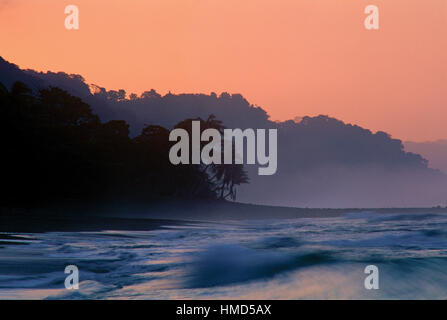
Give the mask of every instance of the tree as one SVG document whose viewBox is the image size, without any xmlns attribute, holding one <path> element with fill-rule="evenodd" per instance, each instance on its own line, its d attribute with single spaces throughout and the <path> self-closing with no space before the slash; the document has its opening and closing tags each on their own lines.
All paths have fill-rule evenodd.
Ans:
<svg viewBox="0 0 447 320">
<path fill-rule="evenodd" d="M 222 138 L 220 155 L 222 155 L 221 164 L 206 164 L 194 165 L 197 166 L 202 178 L 193 187 L 193 191 L 201 190 L 202 188 L 211 187 L 217 198 L 221 199 L 225 199 L 229 198 L 235 201 L 236 197 L 236 187 L 244 183 L 248 183 L 249 181 L 248 176 L 242 164 L 234 164 L 235 153 L 233 149 L 233 164 L 224 164 L 223 158 L 224 142 Z M 220 120 L 217 120 L 215 116 L 212 114 L 205 120 L 198 118 L 185 120 L 176 125 L 175 128 L 184 128 L 191 137 L 192 129 L 192 121 L 200 121 L 200 126 L 201 132 L 207 129 L 217 129 L 222 135 L 225 128 Z M 201 149 L 205 143 L 206 142 L 202 142 Z"/>
<path fill-rule="evenodd" d="M 37 207 L 73 203 L 98 205 L 122 200 L 148 204 L 153 200 L 178 198 L 195 200 L 202 199 L 216 199 L 222 192 L 222 198 L 236 198 L 235 186 L 247 180 L 242 167 L 222 167 L 222 173 L 214 166 L 206 168 L 202 165 L 189 165 L 175 166 L 169 162 L 169 151 L 173 143 L 169 139 L 170 130 L 156 125 L 145 126 L 140 135 L 133 139 L 129 137 L 129 124 L 122 120 L 114 120 L 102 123 L 85 102 L 61 89 L 53 87 L 34 92 L 22 83 L 15 83 L 10 91 L 0 83 L 0 114 L 3 122 L 0 128 L 2 151 L 0 162 L 0 172 L 4 189 L 0 205 L 5 206 Z M 222 133 L 223 124 L 212 115 L 205 121 L 201 120 L 204 128 L 216 128 Z M 178 125 L 190 127 L 190 121 L 186 120 Z"/>
</svg>

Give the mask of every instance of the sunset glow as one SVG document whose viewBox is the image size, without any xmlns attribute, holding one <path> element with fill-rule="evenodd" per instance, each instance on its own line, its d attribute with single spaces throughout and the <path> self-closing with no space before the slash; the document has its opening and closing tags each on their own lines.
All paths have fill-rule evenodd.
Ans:
<svg viewBox="0 0 447 320">
<path fill-rule="evenodd" d="M 129 93 L 139 93 L 153 88 L 162 93 L 202 93 L 219 92 L 242 93 L 251 103 L 264 107 L 274 120 L 292 119 L 298 116 L 325 114 L 374 130 L 384 130 L 398 139 L 420 141 L 447 138 L 447 128 L 445 121 L 447 114 L 447 2 L 442 0 L 368 0 L 319 0 L 305 1 L 283 0 L 277 1 L 255 0 L 126 0 L 77 0 L 73 2 L 57 0 L 15 0 L 0 2 L 0 56 L 24 68 L 81 74 L 87 81 L 111 89 L 124 89 Z M 370 3 L 380 7 L 380 31 L 369 31 L 364 28 L 364 7 Z M 76 4 L 80 11 L 80 31 L 69 31 L 64 28 L 64 7 L 69 4 Z"/>
</svg>

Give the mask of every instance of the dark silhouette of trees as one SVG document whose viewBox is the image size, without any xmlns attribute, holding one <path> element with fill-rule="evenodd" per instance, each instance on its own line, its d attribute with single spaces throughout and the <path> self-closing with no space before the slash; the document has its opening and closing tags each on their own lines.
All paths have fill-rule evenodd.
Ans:
<svg viewBox="0 0 447 320">
<path fill-rule="evenodd" d="M 37 95 L 39 89 L 55 86 L 67 91 L 90 105 L 103 122 L 111 120 L 125 120 L 130 126 L 130 137 L 138 136 L 147 123 L 160 125 L 171 129 L 182 120 L 198 118 L 207 119 L 208 114 L 214 114 L 228 128 L 278 128 L 278 172 L 271 176 L 259 176 L 255 166 L 246 166 L 251 183 L 249 187 L 239 188 L 238 198 L 246 202 L 298 206 L 384 206 L 421 205 L 425 203 L 437 204 L 445 199 L 445 195 L 436 196 L 447 182 L 447 176 L 431 168 L 441 168 L 432 160 L 429 167 L 426 159 L 403 148 L 402 142 L 383 132 L 376 132 L 323 115 L 312 117 L 298 117 L 293 121 L 272 122 L 266 111 L 260 107 L 253 105 L 239 94 L 159 94 L 154 89 L 139 95 L 129 95 L 130 99 L 124 99 L 128 95 L 122 91 L 109 91 L 98 86 L 92 91 L 93 87 L 87 84 L 81 76 L 48 72 L 44 73 L 22 69 L 0 58 L 0 81 L 10 90 L 16 80 L 23 81 Z M 222 196 L 222 189 L 214 190 L 216 197 Z M 22 98 L 20 92 L 17 87 L 16 102 Z M 422 177 L 426 178 L 425 186 L 420 188 Z M 183 188 L 179 194 L 192 192 Z M 4 129 L 8 136 L 18 127 L 9 131 Z M 209 167 L 206 172 L 211 175 L 213 167 Z M 192 184 L 192 179 L 179 175 Z M 397 185 L 387 189 L 382 186 Z M 175 168 L 180 171 L 186 168 Z M 229 192 L 224 190 L 223 196 Z M 192 173 L 197 168 L 191 168 Z M 223 186 L 217 184 L 212 187 Z"/>
<path fill-rule="evenodd" d="M 197 180 L 195 184 L 191 186 L 195 193 L 196 192 L 205 188 L 211 188 L 212 191 L 216 193 L 219 199 L 236 199 L 236 187 L 242 184 L 249 182 L 248 176 L 242 165 L 236 164 L 234 160 L 236 155 L 233 149 L 233 164 L 224 164 L 223 157 L 224 140 L 220 146 L 221 164 L 204 164 L 196 165 L 201 179 Z M 187 119 L 179 123 L 174 127 L 185 129 L 191 137 L 192 134 L 192 121 L 199 121 L 201 133 L 207 129 L 217 129 L 223 136 L 224 124 L 212 114 L 205 120 L 200 118 L 191 119 Z M 201 147 L 202 147 L 209 142 L 201 142 Z M 192 161 L 192 154 L 190 154 L 190 164 Z M 190 151 L 192 148 L 190 139 Z"/>
<path fill-rule="evenodd" d="M 205 167 L 201 165 L 172 165 L 169 160 L 169 151 L 174 142 L 169 142 L 169 131 L 161 126 L 147 125 L 137 137 L 129 138 L 129 124 L 121 120 L 114 120 L 103 123 L 92 111 L 89 105 L 59 88 L 53 87 L 42 89 L 35 93 L 21 82 L 15 82 L 10 91 L 0 82 L 0 115 L 3 122 L 0 127 L 2 151 L 0 171 L 2 176 L 3 192 L 0 202 L 0 206 L 18 206 L 32 207 L 63 203 L 75 203 L 98 204 L 121 200 L 148 203 L 161 199 L 172 198 L 195 200 L 199 199 L 236 198 L 235 186 L 247 182 L 246 175 L 241 165 L 232 167 Z M 204 128 L 211 127 L 222 130 L 223 126 L 213 115 L 204 122 Z M 178 124 L 178 126 L 188 126 L 188 119 Z"/>
</svg>

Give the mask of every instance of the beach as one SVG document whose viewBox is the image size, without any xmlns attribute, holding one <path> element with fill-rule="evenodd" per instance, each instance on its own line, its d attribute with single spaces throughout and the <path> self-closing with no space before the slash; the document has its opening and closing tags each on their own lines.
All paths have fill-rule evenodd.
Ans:
<svg viewBox="0 0 447 320">
<path fill-rule="evenodd" d="M 0 299 L 422 299 L 447 299 L 447 285 L 445 271 L 447 264 L 447 215 L 439 208 L 423 209 L 351 210 L 313 210 L 284 208 L 270 211 L 270 215 L 260 210 L 260 206 L 238 205 L 240 211 L 227 212 L 229 219 L 219 219 L 222 208 L 212 212 L 202 205 L 215 220 L 198 219 L 206 213 L 189 206 L 183 221 L 167 210 L 158 213 L 129 212 L 130 218 L 118 217 L 118 210 L 108 217 L 102 216 L 104 212 L 89 216 L 83 215 L 60 217 L 52 215 L 14 218 L 3 215 L 0 227 Z M 370 265 L 376 266 L 380 272 L 380 290 L 368 290 L 364 288 L 365 268 Z M 70 264 L 79 268 L 80 279 L 79 290 L 68 290 L 64 288 L 65 268 Z M 159 220 L 159 215 L 171 218 Z M 249 219 L 252 214 L 258 218 Z"/>
</svg>

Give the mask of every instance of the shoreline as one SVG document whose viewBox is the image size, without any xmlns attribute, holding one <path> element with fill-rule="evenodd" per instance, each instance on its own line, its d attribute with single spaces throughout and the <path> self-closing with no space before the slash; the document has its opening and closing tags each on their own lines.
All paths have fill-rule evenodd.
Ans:
<svg viewBox="0 0 447 320">
<path fill-rule="evenodd" d="M 281 219 L 314 218 L 330 218 L 339 217 L 346 214 L 368 212 L 373 212 L 383 214 L 413 214 L 417 213 L 432 214 L 447 214 L 447 208 L 436 207 L 432 208 L 303 208 L 272 206 L 223 201 L 200 201 L 198 202 L 181 202 L 159 203 L 151 206 L 127 205 L 123 204 L 110 209 L 101 210 L 100 215 L 111 217 L 123 217 L 123 207 L 126 212 L 125 215 L 128 218 L 140 218 L 167 219 L 189 221 L 211 221 L 234 220 L 258 220 Z"/>
<path fill-rule="evenodd" d="M 342 216 L 346 214 L 353 214 L 365 212 L 373 212 L 381 214 L 413 214 L 417 213 L 430 214 L 447 214 L 447 208 L 366 208 L 336 209 L 300 208 L 259 205 L 219 201 L 210 201 L 188 202 L 170 201 L 172 202 L 147 205 L 129 204 L 124 203 L 98 207 L 76 205 L 72 206 L 62 206 L 43 209 L 0 209 L 0 232 L 9 233 L 19 232 L 28 233 L 55 232 L 76 232 L 114 230 L 123 231 L 144 231 L 160 229 L 166 226 L 184 225 L 192 223 L 211 222 L 218 222 L 227 220 L 260 220 L 283 219 L 316 218 L 333 218 Z"/>
<path fill-rule="evenodd" d="M 166 219 L 147 219 L 143 218 L 139 219 L 92 216 L 87 217 L 85 216 L 75 217 L 71 216 L 63 217 L 51 215 L 40 215 L 32 217 L 33 216 L 0 216 L 0 233 L 34 233 L 57 232 L 97 232 L 110 230 L 121 231 L 146 231 L 162 229 L 166 226 L 184 225 L 188 222 Z"/>
</svg>

